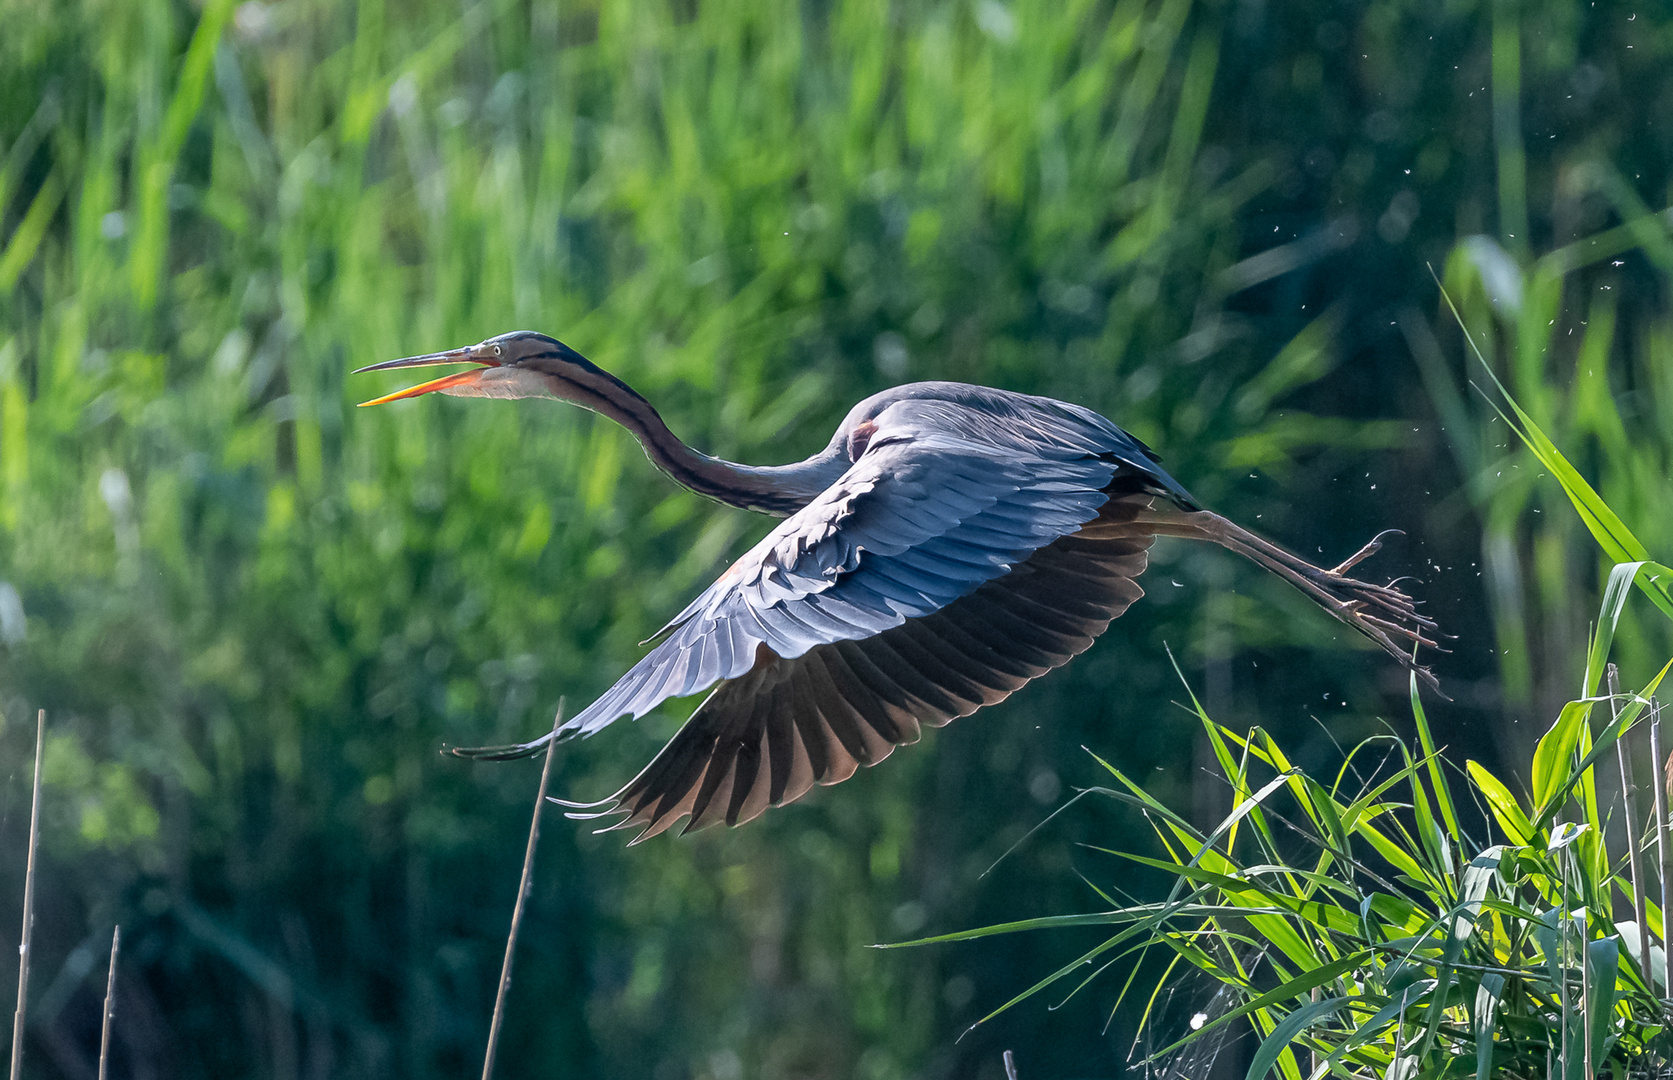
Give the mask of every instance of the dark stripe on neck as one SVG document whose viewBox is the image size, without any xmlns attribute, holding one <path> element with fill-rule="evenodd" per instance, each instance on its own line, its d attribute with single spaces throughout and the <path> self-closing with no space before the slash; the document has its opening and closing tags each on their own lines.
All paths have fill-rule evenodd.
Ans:
<svg viewBox="0 0 1673 1080">
<path fill-rule="evenodd" d="M 632 387 L 561 342 L 554 342 L 555 348 L 533 355 L 530 360 L 555 360 L 599 381 L 593 386 L 574 379 L 567 380 L 598 403 L 609 407 L 611 417 L 636 436 L 652 461 L 678 483 L 700 495 L 728 505 L 739 506 L 765 513 L 787 516 L 800 509 L 808 499 L 777 490 L 768 478 L 751 475 L 746 469 L 696 451 L 675 437 L 655 407 Z M 553 373 L 562 379 L 561 370 Z"/>
</svg>

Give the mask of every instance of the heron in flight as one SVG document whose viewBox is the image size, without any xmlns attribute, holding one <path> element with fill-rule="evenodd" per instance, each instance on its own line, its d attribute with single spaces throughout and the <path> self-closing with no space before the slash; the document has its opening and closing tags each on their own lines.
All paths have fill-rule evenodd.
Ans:
<svg viewBox="0 0 1673 1080">
<path fill-rule="evenodd" d="M 998 701 L 1079 654 L 1143 593 L 1137 582 L 1157 535 L 1213 541 L 1276 573 L 1436 687 L 1434 676 L 1405 650 L 1434 645 L 1433 624 L 1400 589 L 1350 577 L 1350 568 L 1380 548 L 1380 535 L 1332 570 L 1319 568 L 1202 507 L 1140 441 L 1092 410 L 1058 400 L 951 382 L 918 382 L 883 391 L 855 405 L 822 451 L 797 464 L 761 467 L 725 462 L 681 443 L 646 399 L 557 339 L 521 330 L 463 348 L 369 365 L 355 373 L 447 364 L 471 367 L 364 403 L 368 406 L 429 393 L 468 397 L 560 399 L 593 410 L 629 429 L 653 463 L 682 486 L 720 502 L 785 519 L 654 636 L 655 647 L 601 697 L 560 725 L 557 739 L 592 735 L 623 716 L 640 717 L 666 700 L 713 689 L 687 722 L 634 780 L 597 804 L 568 803 L 581 817 L 623 815 L 612 827 L 642 826 L 635 844 L 686 818 L 685 832 L 719 822 L 735 826 L 805 794 L 815 784 L 835 784 L 919 738 L 922 725 L 939 726 Z M 464 757 L 501 760 L 533 755 L 553 739 L 552 733 L 522 745 L 454 750 Z"/>
</svg>

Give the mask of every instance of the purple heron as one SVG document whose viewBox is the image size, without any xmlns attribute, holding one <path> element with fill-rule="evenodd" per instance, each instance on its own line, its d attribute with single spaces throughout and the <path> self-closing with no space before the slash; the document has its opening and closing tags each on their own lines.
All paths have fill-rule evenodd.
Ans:
<svg viewBox="0 0 1673 1080">
<path fill-rule="evenodd" d="M 643 826 L 636 843 L 687 817 L 686 831 L 722 821 L 735 826 L 803 795 L 814 784 L 834 784 L 919 738 L 922 725 L 939 726 L 998 701 L 1079 654 L 1143 593 L 1137 582 L 1157 535 L 1213 541 L 1276 573 L 1436 687 L 1435 677 L 1402 647 L 1434 646 L 1433 625 L 1400 589 L 1356 579 L 1348 570 L 1380 548 L 1380 535 L 1332 570 L 1321 569 L 1204 508 L 1165 471 L 1151 449 L 1099 414 L 1064 401 L 951 382 L 919 382 L 889 389 L 856 404 L 822 451 L 800 463 L 765 467 L 736 464 L 703 454 L 680 441 L 643 397 L 560 341 L 522 330 L 468 347 L 369 365 L 356 373 L 443 364 L 472 367 L 364 403 L 370 405 L 431 393 L 468 397 L 560 399 L 591 409 L 628 428 L 657 467 L 698 495 L 785 519 L 662 629 L 648 654 L 600 697 L 561 725 L 558 739 L 591 735 L 624 716 L 640 717 L 666 700 L 713 689 L 679 732 L 631 782 L 600 803 L 566 804 L 596 816 L 623 815 L 612 827 Z M 533 755 L 554 736 L 518 745 L 453 750 L 464 757 L 501 760 Z"/>
</svg>

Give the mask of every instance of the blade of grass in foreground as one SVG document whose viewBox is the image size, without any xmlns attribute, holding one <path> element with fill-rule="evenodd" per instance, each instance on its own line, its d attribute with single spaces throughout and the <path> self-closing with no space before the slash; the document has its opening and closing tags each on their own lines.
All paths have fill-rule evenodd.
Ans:
<svg viewBox="0 0 1673 1080">
<path fill-rule="evenodd" d="M 1373 954 L 1369 949 L 1350 954 L 1330 963 L 1296 976 L 1283 984 L 1224 1013 L 1188 1035 L 1152 1054 L 1147 1060 L 1155 1061 L 1187 1044 L 1256 1011 L 1294 999 L 1326 985 L 1370 961 Z"/>
<path fill-rule="evenodd" d="M 1313 1002 L 1290 1013 L 1276 1026 L 1258 1049 L 1246 1075 L 1246 1080 L 1262 1080 L 1277 1063 L 1279 1057 L 1307 1028 L 1349 1006 L 1355 999 L 1351 997 L 1338 997 Z"/>
<path fill-rule="evenodd" d="M 1409 681 L 1410 700 L 1415 724 L 1424 756 L 1428 763 L 1430 778 L 1436 801 L 1440 809 L 1450 836 L 1457 837 L 1462 835 L 1449 786 L 1444 777 L 1438 755 L 1419 694 L 1416 673 L 1411 671 Z"/>
<path fill-rule="evenodd" d="M 1507 413 L 1489 397 L 1492 406 L 1561 486 L 1587 527 L 1606 554 L 1617 563 L 1644 563 L 1643 570 L 1635 574 L 1634 580 L 1658 608 L 1673 619 L 1673 570 L 1650 560 L 1648 550 L 1573 466 L 1527 412 L 1523 410 L 1493 369 L 1470 333 L 1450 295 L 1436 277 L 1437 286 L 1480 364 L 1512 411 Z"/>
</svg>

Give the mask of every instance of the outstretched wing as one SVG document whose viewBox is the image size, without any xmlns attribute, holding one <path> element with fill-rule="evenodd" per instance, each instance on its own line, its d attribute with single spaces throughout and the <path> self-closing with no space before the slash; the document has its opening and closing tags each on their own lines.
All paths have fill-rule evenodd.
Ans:
<svg viewBox="0 0 1673 1080">
<path fill-rule="evenodd" d="M 793 658 L 760 650 L 756 663 L 715 690 L 653 761 L 626 786 L 579 817 L 627 814 L 615 827 L 643 825 L 635 843 L 661 832 L 689 814 L 685 832 L 720 821 L 736 825 L 803 795 L 814 783 L 833 784 L 886 757 L 898 745 L 918 741 L 921 725 L 937 726 L 1003 699 L 1026 683 L 1078 655 L 1143 593 L 1134 579 L 1144 570 L 1154 532 L 1132 519 L 1152 502 L 1147 494 L 1126 494 L 1107 501 L 1093 522 L 1038 549 L 1004 575 L 994 576 L 945 606 L 869 635 L 821 643 Z"/>
<path fill-rule="evenodd" d="M 834 485 L 764 538 L 663 630 L 667 637 L 608 691 L 558 730 L 560 738 L 592 734 L 625 715 L 639 717 L 666 700 L 720 686 L 646 772 L 618 796 L 636 819 L 648 811 L 655 832 L 685 812 L 704 825 L 721 805 L 732 822 L 800 794 L 814 781 L 835 782 L 917 736 L 919 722 L 938 724 L 994 701 L 1079 652 L 1141 592 L 1131 579 L 1142 571 L 1149 540 L 1130 520 L 1149 500 L 1157 471 L 1114 426 L 1057 425 L 1051 438 L 1032 428 L 930 401 L 903 401 L 880 412 L 865 452 Z M 542 741 L 470 753 L 482 757 L 522 757 Z"/>
<path fill-rule="evenodd" d="M 767 536 L 675 619 L 666 638 L 609 691 L 563 726 L 564 733 L 591 734 L 623 715 L 641 716 L 668 698 L 690 695 L 751 671 L 761 649 L 791 660 L 822 644 L 869 637 L 944 607 L 1096 516 L 1114 467 L 1096 458 L 1003 460 L 981 447 L 941 437 L 922 437 L 870 449 L 838 483 Z"/>
</svg>

